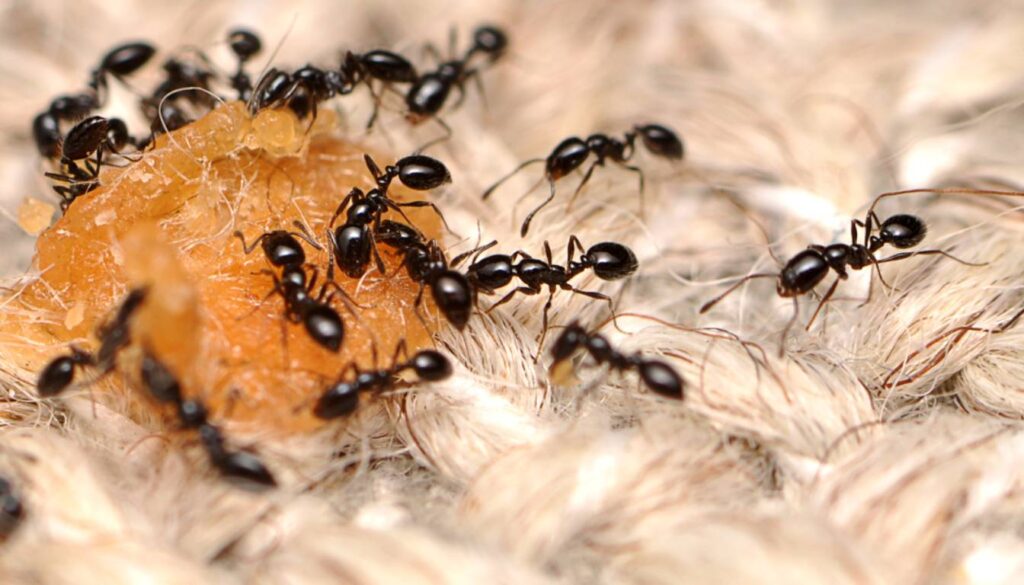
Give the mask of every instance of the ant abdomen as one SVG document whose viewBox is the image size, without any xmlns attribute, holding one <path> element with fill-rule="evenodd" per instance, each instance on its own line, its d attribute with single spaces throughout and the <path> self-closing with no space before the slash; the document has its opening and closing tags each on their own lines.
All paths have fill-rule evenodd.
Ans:
<svg viewBox="0 0 1024 585">
<path fill-rule="evenodd" d="M 76 124 L 68 133 L 63 143 L 62 150 L 62 156 L 67 160 L 78 160 L 86 158 L 96 151 L 108 137 L 109 124 L 107 119 L 99 116 L 92 116 Z"/>
<path fill-rule="evenodd" d="M 890 244 L 897 248 L 903 249 L 917 246 L 927 235 L 927 226 L 920 218 L 907 214 L 900 214 L 887 218 L 882 224 L 879 237 L 882 241 Z"/>
<path fill-rule="evenodd" d="M 670 159 L 681 159 L 684 154 L 684 147 L 682 142 L 674 132 L 668 128 L 664 126 L 656 124 L 646 124 L 648 125 L 637 126 L 635 129 L 647 150 L 653 154 L 662 157 Z"/>
<path fill-rule="evenodd" d="M 451 176 L 445 165 L 438 160 L 424 155 L 413 155 L 402 158 L 395 163 L 398 170 L 398 176 L 403 185 L 413 190 L 431 190 L 451 181 Z"/>
</svg>

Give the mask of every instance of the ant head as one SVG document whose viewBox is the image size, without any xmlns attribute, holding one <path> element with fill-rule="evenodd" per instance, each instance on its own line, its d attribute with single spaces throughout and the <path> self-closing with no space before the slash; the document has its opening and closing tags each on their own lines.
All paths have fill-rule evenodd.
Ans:
<svg viewBox="0 0 1024 585">
<path fill-rule="evenodd" d="M 437 160 L 424 155 L 412 155 L 400 159 L 396 164 L 399 179 L 405 186 L 415 190 L 428 190 L 436 188 L 451 181 L 450 173 L 444 164 Z"/>
<path fill-rule="evenodd" d="M 37 383 L 37 389 L 40 396 L 45 397 L 53 396 L 63 391 L 71 384 L 73 380 L 76 363 L 75 359 L 71 356 L 60 356 L 49 363 L 40 373 Z"/>
<path fill-rule="evenodd" d="M 256 34 L 246 29 L 235 29 L 229 33 L 228 40 L 231 50 L 238 58 L 241 63 L 245 62 L 258 53 L 259 53 L 262 47 L 260 39 Z"/>
<path fill-rule="evenodd" d="M 665 397 L 682 400 L 684 396 L 683 382 L 680 376 L 667 364 L 658 360 L 644 360 L 639 367 L 639 374 L 646 386 L 652 391 Z"/>
<path fill-rule="evenodd" d="M 257 488 L 277 486 L 276 481 L 271 473 L 256 455 L 243 451 L 235 451 L 224 454 L 217 458 L 217 465 L 220 471 L 229 478 L 243 481 L 243 487 Z"/>
<path fill-rule="evenodd" d="M 507 47 L 508 42 L 506 34 L 500 29 L 493 26 L 486 25 L 478 27 L 474 32 L 473 41 L 473 48 L 478 51 L 488 55 L 492 61 L 498 59 L 504 52 Z"/>
<path fill-rule="evenodd" d="M 606 281 L 614 281 L 628 276 L 634 273 L 638 266 L 638 261 L 633 252 L 627 247 L 621 244 L 613 242 L 602 242 L 590 247 L 582 259 L 583 263 L 592 268 L 595 275 Z"/>
<path fill-rule="evenodd" d="M 276 230 L 263 235 L 261 245 L 268 261 L 275 266 L 299 266 L 305 262 L 305 255 L 304 250 L 296 238 L 286 231 Z"/>
<path fill-rule="evenodd" d="M 177 379 L 164 364 L 146 351 L 141 363 L 141 376 L 143 383 L 152 396 L 161 402 L 168 402 L 181 403 L 180 385 Z"/>
<path fill-rule="evenodd" d="M 675 132 L 664 126 L 656 124 L 647 124 L 635 128 L 647 150 L 657 156 L 675 160 L 681 159 L 684 154 L 684 147 L 682 142 Z"/>
<path fill-rule="evenodd" d="M 108 120 L 107 143 L 114 152 L 118 152 L 123 149 L 130 139 L 130 135 L 126 123 L 119 118 L 111 118 Z"/>
<path fill-rule="evenodd" d="M 917 245 L 923 240 L 927 232 L 927 226 L 921 219 L 915 216 L 906 214 L 901 214 L 890 217 L 883 222 L 879 230 L 879 237 L 883 242 L 888 243 L 897 248 L 909 248 Z"/>
<path fill-rule="evenodd" d="M 448 378 L 452 373 L 452 367 L 450 361 L 442 354 L 433 350 L 422 350 L 415 355 L 411 360 L 411 364 L 419 378 L 426 381 L 438 381 Z"/>
<path fill-rule="evenodd" d="M 555 341 L 552 347 L 551 353 L 553 361 L 556 364 L 567 359 L 585 344 L 589 336 L 587 331 L 580 325 L 578 321 L 573 321 L 567 326 Z"/>
</svg>

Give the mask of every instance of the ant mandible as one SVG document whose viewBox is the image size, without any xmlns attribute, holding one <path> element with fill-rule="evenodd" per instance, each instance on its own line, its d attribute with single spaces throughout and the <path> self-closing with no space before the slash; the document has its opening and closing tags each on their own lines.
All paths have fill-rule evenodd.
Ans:
<svg viewBox="0 0 1024 585">
<path fill-rule="evenodd" d="M 553 264 L 551 248 L 548 242 L 544 243 L 545 260 L 537 259 L 520 250 L 511 255 L 497 254 L 478 259 L 480 253 L 496 244 L 492 242 L 478 249 L 465 275 L 475 289 L 491 295 L 498 289 L 511 283 L 514 278 L 518 278 L 522 284 L 507 294 L 489 308 L 488 312 L 509 301 L 517 294 L 534 295 L 541 293 L 545 284 L 549 289 L 549 296 L 544 308 L 543 315 L 541 344 L 548 328 L 548 316 L 555 291 L 561 289 L 608 302 L 611 308 L 612 300 L 607 295 L 597 292 L 580 290 L 568 282 L 587 270 L 592 270 L 595 276 L 606 281 L 614 281 L 627 277 L 636 271 L 638 264 L 635 254 L 626 246 L 613 242 L 604 242 L 585 248 L 578 238 L 574 235 L 569 237 L 566 266 Z M 466 255 L 462 255 L 451 263 L 456 267 Z M 579 260 L 574 260 L 577 248 L 581 254 Z"/>
<path fill-rule="evenodd" d="M 313 410 L 314 415 L 321 419 L 331 419 L 350 415 L 358 408 L 360 393 L 371 392 L 381 393 L 394 387 L 397 375 L 406 370 L 413 370 L 421 381 L 433 382 L 447 379 L 452 373 L 451 363 L 444 355 L 434 350 L 422 350 L 404 361 L 399 363 L 399 356 L 407 356 L 406 342 L 402 339 L 397 346 L 389 368 L 362 372 L 355 363 L 350 363 L 337 379 L 319 398 Z M 353 375 L 351 381 L 346 380 L 346 375 L 350 370 Z M 374 348 L 374 362 L 376 362 L 376 348 Z"/>
<path fill-rule="evenodd" d="M 498 187 L 525 167 L 541 162 L 545 162 L 545 177 L 549 184 L 549 196 L 527 215 L 521 227 L 521 236 L 527 235 L 532 218 L 555 198 L 555 182 L 575 170 L 579 169 L 591 154 L 595 157 L 570 199 L 570 206 L 590 178 L 596 167 L 605 165 L 606 160 L 611 160 L 621 167 L 638 175 L 641 206 L 643 210 L 644 177 L 641 168 L 628 164 L 635 154 L 635 142 L 638 137 L 649 152 L 656 156 L 670 160 L 681 160 L 684 155 L 684 145 L 674 131 L 665 126 L 657 124 L 636 125 L 633 130 L 626 133 L 622 141 L 603 134 L 593 134 L 585 140 L 575 136 L 567 138 L 557 145 L 546 158 L 537 158 L 526 160 L 483 192 L 482 199 L 486 200 Z"/>
<path fill-rule="evenodd" d="M 980 266 L 984 265 L 967 262 L 955 257 L 943 250 L 933 249 L 898 253 L 879 260 L 874 254 L 888 244 L 898 249 L 907 249 L 918 245 L 926 236 L 927 226 L 919 217 L 907 214 L 897 214 L 883 221 L 871 210 L 864 221 L 855 219 L 851 221 L 851 244 L 836 243 L 826 246 L 812 245 L 791 258 L 778 273 L 758 273 L 747 275 L 701 307 L 699 312 L 703 314 L 749 280 L 760 278 L 777 278 L 777 293 L 781 298 L 793 298 L 794 314 L 782 332 L 779 351 L 782 356 L 788 331 L 798 317 L 799 308 L 797 298 L 812 291 L 828 274 L 830 270 L 836 272 L 837 277 L 819 303 L 806 327 L 810 328 L 823 306 L 830 300 L 840 281 L 848 278 L 847 269 L 858 270 L 872 265 L 882 279 L 879 264 L 901 260 L 913 256 L 940 255 L 969 266 Z M 858 242 L 858 226 L 865 228 L 863 242 Z M 877 224 L 878 234 L 873 233 Z"/>
<path fill-rule="evenodd" d="M 344 338 L 344 323 L 338 313 L 329 305 L 336 292 L 327 295 L 327 287 L 331 282 L 325 284 L 315 299 L 312 294 L 316 284 L 317 274 L 315 267 L 311 278 L 307 279 L 305 268 L 305 252 L 295 236 L 301 237 L 318 250 L 323 248 L 307 235 L 277 230 L 263 234 L 249 245 L 240 231 L 234 233 L 242 242 L 244 254 L 249 254 L 260 244 L 267 259 L 272 265 L 281 269 L 281 277 L 270 271 L 264 271 L 273 277 L 274 286 L 266 298 L 277 293 L 285 302 L 285 318 L 294 323 L 302 323 L 310 337 L 321 346 L 333 352 L 339 351 Z M 345 292 L 335 285 L 336 291 Z"/>
<path fill-rule="evenodd" d="M 450 173 L 442 162 L 424 155 L 413 155 L 402 158 L 382 171 L 369 155 L 364 155 L 364 162 L 377 185 L 367 193 L 358 188 L 353 188 L 340 203 L 329 223 L 332 228 L 339 215 L 346 210 L 346 222 L 334 231 L 332 253 L 339 269 L 353 279 L 364 275 L 372 254 L 380 274 L 385 272 L 384 265 L 376 247 L 374 232 L 379 228 L 382 214 L 390 209 L 396 211 L 409 221 L 402 208 L 430 207 L 447 226 L 443 215 L 434 203 L 427 201 L 413 201 L 398 203 L 389 197 L 388 190 L 395 177 L 408 188 L 419 191 L 431 190 L 451 181 Z M 333 263 L 327 277 L 333 281 Z"/>
<path fill-rule="evenodd" d="M 639 354 L 626 355 L 614 349 L 606 338 L 600 334 L 587 332 L 577 321 L 573 321 L 563 331 L 555 341 L 551 350 L 552 362 L 551 369 L 554 370 L 579 350 L 583 349 L 599 364 L 607 364 L 611 369 L 619 371 L 636 370 L 644 384 L 652 391 L 664 397 L 680 400 L 684 399 L 684 384 L 682 379 L 674 369 L 664 361 L 646 358 Z"/>
</svg>

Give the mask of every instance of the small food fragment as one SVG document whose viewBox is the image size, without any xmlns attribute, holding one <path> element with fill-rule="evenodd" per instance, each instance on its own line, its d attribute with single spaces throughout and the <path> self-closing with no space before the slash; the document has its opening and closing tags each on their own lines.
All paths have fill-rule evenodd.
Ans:
<svg viewBox="0 0 1024 585">
<path fill-rule="evenodd" d="M 351 360 L 366 369 L 374 368 L 372 347 L 375 341 L 381 361 L 387 360 L 399 340 L 406 339 L 410 355 L 431 343 L 429 333 L 412 308 L 420 288 L 400 269 L 398 255 L 381 245 L 386 274 L 373 270 L 357 281 L 335 269 L 335 280 L 359 307 L 349 307 L 337 297 L 330 304 L 344 320 L 345 332 L 340 351 L 335 353 L 314 342 L 301 323 L 288 322 L 282 295 L 274 293 L 274 271 L 259 246 L 247 256 L 234 232 L 239 229 L 249 242 L 272 230 L 296 231 L 294 220 L 307 228 L 321 250 L 302 240 L 309 274 L 319 277 L 311 294 L 318 295 L 328 267 L 327 223 L 351 187 L 373 187 L 363 159 L 365 149 L 330 135 L 334 114 L 322 108 L 315 122 L 299 120 L 287 109 L 265 110 L 252 119 L 241 102 L 225 104 L 198 121 L 156 139 L 154 148 L 126 168 L 104 167 L 101 187 L 77 199 L 51 229 L 40 234 L 34 268 L 41 275 L 11 302 L 18 308 L 0 315 L 0 351 L 35 371 L 72 342 L 95 351 L 93 331 L 130 289 L 147 286 L 147 298 L 131 321 L 133 345 L 155 353 L 182 382 L 183 394 L 203 398 L 213 418 L 254 424 L 265 431 L 298 432 L 323 425 L 310 414 L 313 403 Z M 439 223 L 433 212 L 412 208 L 407 215 L 428 238 L 439 238 Z M 114 388 L 125 379 L 138 379 L 138 371 L 108 377 L 103 387 L 138 395 L 140 388 Z M 412 199 L 412 192 L 396 184 L 390 193 L 398 201 Z M 137 367 L 137 351 L 118 361 L 121 368 Z M 384 164 L 394 158 L 369 153 Z"/>
<path fill-rule="evenodd" d="M 56 209 L 54 206 L 39 200 L 29 197 L 24 200 L 19 207 L 18 212 L 18 224 L 24 231 L 30 235 L 38 235 L 49 226 Z"/>
</svg>

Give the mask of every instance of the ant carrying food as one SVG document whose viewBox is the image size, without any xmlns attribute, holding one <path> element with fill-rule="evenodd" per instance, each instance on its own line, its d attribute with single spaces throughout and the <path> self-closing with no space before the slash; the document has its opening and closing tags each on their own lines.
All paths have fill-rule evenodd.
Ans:
<svg viewBox="0 0 1024 585">
<path fill-rule="evenodd" d="M 10 536 L 22 521 L 24 514 L 24 510 L 22 502 L 15 491 L 13 486 L 10 481 L 3 477 L 0 477 L 0 540 L 3 540 Z"/>
<path fill-rule="evenodd" d="M 355 363 L 351 363 L 341 373 L 338 379 L 319 398 L 313 410 L 314 415 L 321 419 L 331 419 L 350 415 L 358 408 L 360 393 L 372 392 L 381 393 L 394 387 L 397 377 L 401 372 L 409 370 L 414 371 L 420 380 L 430 382 L 438 381 L 449 378 L 453 370 L 450 361 L 442 354 L 434 350 L 421 350 L 408 359 L 405 341 L 401 340 L 398 344 L 391 360 L 391 366 L 384 369 L 362 372 Z M 350 380 L 346 380 L 346 375 L 349 371 L 354 375 Z M 405 361 L 398 361 L 403 356 L 407 357 Z M 374 362 L 376 362 L 376 352 L 374 348 Z"/>
<path fill-rule="evenodd" d="M 434 240 L 428 241 L 417 231 L 409 226 L 388 220 L 384 220 L 376 231 L 376 237 L 382 242 L 394 248 L 404 256 L 402 262 L 411 280 L 421 285 L 414 304 L 417 314 L 421 305 L 425 288 L 429 286 L 435 304 L 447 320 L 459 330 L 463 330 L 471 315 L 475 299 L 475 291 L 470 281 L 463 274 L 450 268 L 446 256 L 438 243 Z M 459 256 L 454 260 L 458 261 L 480 249 L 476 249 Z"/>
<path fill-rule="evenodd" d="M 638 137 L 652 155 L 671 160 L 681 160 L 684 155 L 684 145 L 674 131 L 665 126 L 657 124 L 636 125 L 632 131 L 626 132 L 622 141 L 603 134 L 593 134 L 585 140 L 575 136 L 567 138 L 557 145 L 546 158 L 537 158 L 526 160 L 483 192 L 482 199 L 486 200 L 498 187 L 525 167 L 541 162 L 545 162 L 545 177 L 549 184 L 549 196 L 527 215 L 521 227 L 521 236 L 527 235 L 532 218 L 555 198 L 555 181 L 580 168 L 590 155 L 594 155 L 594 160 L 587 169 L 569 202 L 570 206 L 590 178 L 595 168 L 603 165 L 609 160 L 638 175 L 642 209 L 643 209 L 644 175 L 640 168 L 628 163 L 636 153 L 635 141 Z"/>
<path fill-rule="evenodd" d="M 911 248 L 923 241 L 927 232 L 927 225 L 917 216 L 905 214 L 894 215 L 883 221 L 871 210 L 864 221 L 855 219 L 851 221 L 851 244 L 836 243 L 826 246 L 812 245 L 789 260 L 779 273 L 758 273 L 747 275 L 701 307 L 699 312 L 703 314 L 746 282 L 758 278 L 777 278 L 777 293 L 781 298 L 793 298 L 794 314 L 783 330 L 780 345 L 780 356 L 783 351 L 788 332 L 800 313 L 796 297 L 809 293 L 833 270 L 837 277 L 819 303 L 806 327 L 810 328 L 823 306 L 830 300 L 840 281 L 848 278 L 847 269 L 858 270 L 872 265 L 882 279 L 879 264 L 897 261 L 915 256 L 940 255 L 968 266 L 983 266 L 959 259 L 942 250 L 921 250 L 898 253 L 885 258 L 876 258 L 875 254 L 887 244 L 899 249 Z M 858 226 L 865 228 L 862 242 L 858 241 Z M 878 234 L 873 233 L 877 225 Z"/>
<path fill-rule="evenodd" d="M 87 367 L 94 367 L 99 371 L 94 381 L 114 370 L 117 354 L 131 342 L 130 319 L 146 299 L 147 289 L 140 287 L 130 291 L 120 305 L 114 318 L 98 327 L 95 335 L 100 341 L 100 347 L 95 355 L 90 352 L 71 346 L 69 354 L 57 357 L 47 364 L 40 373 L 37 382 L 37 390 L 41 397 L 49 397 L 54 396 L 64 391 L 72 384 L 76 370 Z"/>
<path fill-rule="evenodd" d="M 245 481 L 259 486 L 272 487 L 276 485 L 274 477 L 256 455 L 243 450 L 228 450 L 222 431 L 216 426 L 209 422 L 206 408 L 202 402 L 196 399 L 183 399 L 177 379 L 163 363 L 147 352 L 141 365 L 141 377 L 145 388 L 159 401 L 165 403 L 172 403 L 176 406 L 179 419 L 183 428 L 197 430 L 202 444 L 213 465 L 226 477 Z"/>
<path fill-rule="evenodd" d="M 562 266 L 553 263 L 551 247 L 548 242 L 544 243 L 545 260 L 535 258 L 520 250 L 511 255 L 497 254 L 480 259 L 479 254 L 497 243 L 492 242 L 476 250 L 472 263 L 466 271 L 466 276 L 475 289 L 489 295 L 518 278 L 522 284 L 507 294 L 489 308 L 488 312 L 509 301 L 517 294 L 534 295 L 541 293 L 545 284 L 549 290 L 549 296 L 544 308 L 541 343 L 548 328 L 548 315 L 555 291 L 561 289 L 593 298 L 606 301 L 612 306 L 612 299 L 603 293 L 580 290 L 568 282 L 589 269 L 599 278 L 606 281 L 615 281 L 633 274 L 639 265 L 633 251 L 621 244 L 613 242 L 601 242 L 586 249 L 574 234 L 569 239 L 566 264 Z M 466 256 L 464 255 L 451 263 L 455 266 Z M 577 248 L 581 254 L 579 260 L 575 259 Z"/>
<path fill-rule="evenodd" d="M 329 305 L 335 294 L 344 291 L 335 284 L 336 291 L 327 296 L 327 287 L 331 281 L 322 286 L 319 294 L 314 298 L 312 292 L 316 284 L 317 272 L 314 266 L 311 278 L 307 278 L 305 263 L 305 252 L 295 236 L 301 237 L 319 251 L 322 247 L 305 234 L 294 234 L 280 229 L 262 235 L 250 244 L 246 243 L 243 235 L 239 230 L 233 234 L 242 241 L 244 254 L 249 254 L 260 244 L 268 261 L 276 267 L 281 268 L 281 275 L 266 271 L 273 278 L 274 286 L 265 299 L 275 294 L 281 296 L 285 304 L 285 316 L 288 321 L 303 324 L 307 332 L 316 343 L 333 352 L 339 351 L 344 338 L 344 323 L 338 313 Z"/>
<path fill-rule="evenodd" d="M 41 156 L 50 159 L 57 159 L 61 153 L 61 144 L 63 140 L 63 135 L 61 129 L 61 122 L 79 121 L 99 106 L 94 95 L 85 93 L 71 95 L 63 95 L 52 100 L 48 109 L 35 117 L 32 126 L 32 135 Z"/>
<path fill-rule="evenodd" d="M 442 126 L 447 134 L 423 147 L 419 151 L 425 150 L 429 146 L 446 139 L 451 135 L 451 128 L 437 116 L 447 101 L 452 89 L 458 90 L 459 96 L 456 106 L 463 101 L 465 93 L 464 84 L 472 78 L 479 84 L 479 68 L 471 66 L 471 60 L 478 54 L 488 57 L 488 64 L 493 63 L 503 55 L 507 46 L 507 37 L 503 31 L 493 26 L 480 26 L 474 32 L 473 43 L 461 59 L 454 57 L 454 33 L 451 38 L 450 59 L 440 63 L 435 71 L 421 74 L 406 93 L 407 119 L 413 124 L 418 124 L 428 119 L 433 119 Z M 440 61 L 440 57 L 432 47 L 428 47 Z"/>
<path fill-rule="evenodd" d="M 332 98 L 346 90 L 346 85 L 341 72 L 333 70 L 324 70 L 308 64 L 292 73 L 273 68 L 266 72 L 253 91 L 248 104 L 250 113 L 254 115 L 263 109 L 274 108 L 286 105 L 301 119 L 309 116 L 316 118 L 318 104 Z"/>
<path fill-rule="evenodd" d="M 389 210 L 395 210 L 407 220 L 403 208 L 431 207 L 444 223 L 444 216 L 434 203 L 427 201 L 412 201 L 399 203 L 390 198 L 388 190 L 395 177 L 408 188 L 420 191 L 434 189 L 450 181 L 451 177 L 445 165 L 436 159 L 422 155 L 407 156 L 381 170 L 369 155 L 364 155 L 364 161 L 376 184 L 368 193 L 357 187 L 351 190 L 342 201 L 329 222 L 329 227 L 333 225 L 342 212 L 346 212 L 346 222 L 335 230 L 331 239 L 333 244 L 332 253 L 339 269 L 351 278 L 358 278 L 365 273 L 372 254 L 378 270 L 382 274 L 386 271 L 376 246 L 374 234 L 380 226 L 382 214 Z M 329 272 L 328 279 L 332 280 L 333 272 Z"/>
<path fill-rule="evenodd" d="M 639 354 L 626 355 L 614 349 L 606 338 L 602 334 L 588 332 L 576 321 L 572 321 L 563 331 L 555 341 L 551 350 L 552 362 L 551 368 L 553 371 L 580 349 L 585 350 L 597 364 L 607 364 L 611 369 L 619 371 L 636 370 L 644 384 L 652 391 L 664 397 L 681 400 L 684 398 L 684 384 L 682 379 L 671 366 L 660 360 L 646 358 Z"/>
</svg>

